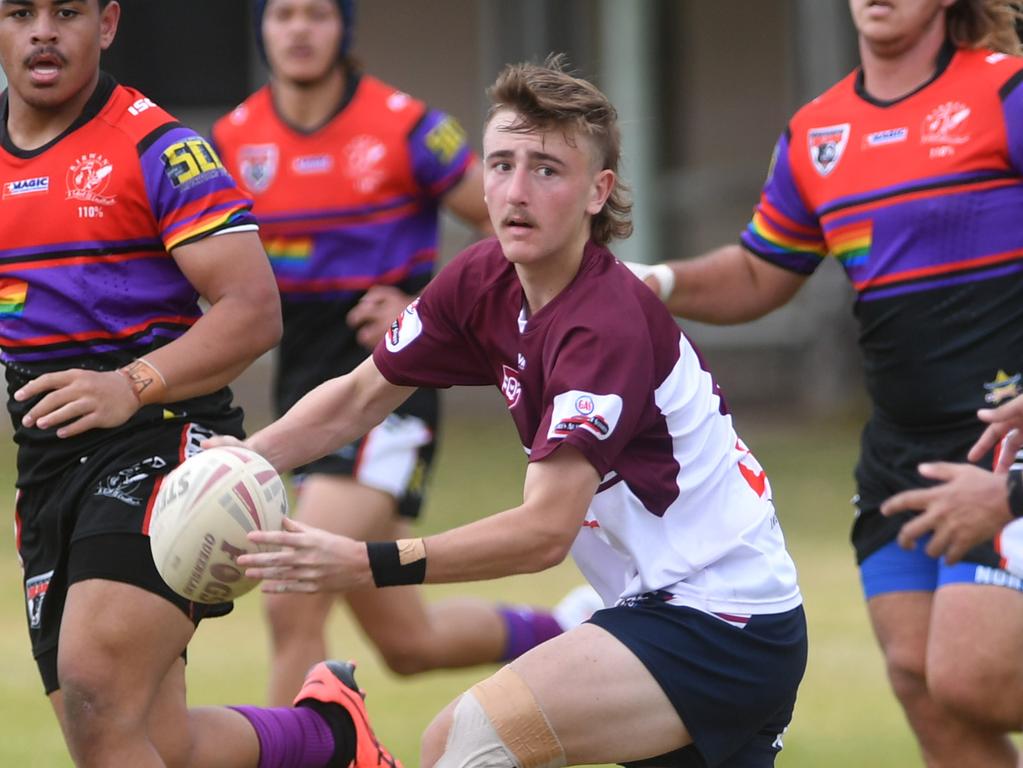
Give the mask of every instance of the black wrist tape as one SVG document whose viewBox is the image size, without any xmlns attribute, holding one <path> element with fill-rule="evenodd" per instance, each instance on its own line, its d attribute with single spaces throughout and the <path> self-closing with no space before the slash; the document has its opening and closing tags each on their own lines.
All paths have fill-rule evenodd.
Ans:
<svg viewBox="0 0 1023 768">
<path fill-rule="evenodd" d="M 1023 517 L 1023 469 L 1011 469 L 1008 474 L 1007 484 L 1008 492 L 1008 504 L 1010 513 L 1013 517 L 1018 518 Z"/>
<path fill-rule="evenodd" d="M 397 541 L 366 543 L 369 562 L 374 582 L 377 587 L 419 584 L 424 583 L 426 570 L 426 560 L 425 555 L 405 564 L 401 563 L 401 552 Z"/>
</svg>

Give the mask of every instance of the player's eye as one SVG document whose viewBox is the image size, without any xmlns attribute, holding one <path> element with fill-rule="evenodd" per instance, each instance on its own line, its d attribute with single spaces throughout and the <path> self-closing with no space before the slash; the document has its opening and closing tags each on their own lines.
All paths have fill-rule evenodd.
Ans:
<svg viewBox="0 0 1023 768">
<path fill-rule="evenodd" d="M 72 18 L 79 15 L 79 11 L 69 8 L 62 8 L 58 10 L 57 15 L 59 18 L 66 19 Z"/>
<path fill-rule="evenodd" d="M 549 166 L 540 166 L 537 170 L 538 174 L 544 177 L 552 177 L 557 174 L 554 169 Z"/>
</svg>

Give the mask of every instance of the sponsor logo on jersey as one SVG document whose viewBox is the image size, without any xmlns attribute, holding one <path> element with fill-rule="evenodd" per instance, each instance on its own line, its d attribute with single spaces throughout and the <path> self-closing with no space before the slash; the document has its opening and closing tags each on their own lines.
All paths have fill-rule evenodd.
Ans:
<svg viewBox="0 0 1023 768">
<path fill-rule="evenodd" d="M 127 111 L 133 116 L 137 116 L 147 110 L 156 106 L 149 98 L 143 97 L 134 102 L 131 106 L 129 106 Z"/>
<path fill-rule="evenodd" d="M 176 142 L 165 149 L 161 156 L 164 163 L 165 174 L 175 188 L 188 188 L 212 178 L 227 174 L 217 154 L 205 139 L 197 136 L 185 140 Z"/>
<path fill-rule="evenodd" d="M 386 171 L 382 166 L 387 153 L 387 148 L 377 137 L 363 134 L 353 138 L 344 148 L 342 154 L 344 161 L 344 171 L 357 191 L 364 194 L 368 194 L 376 191 L 386 178 Z"/>
<path fill-rule="evenodd" d="M 467 140 L 466 133 L 457 121 L 450 117 L 445 117 L 426 134 L 425 141 L 426 146 L 442 164 L 447 165 L 453 161 L 458 152 L 465 147 Z"/>
<path fill-rule="evenodd" d="M 334 160 L 332 156 L 328 154 L 319 154 L 317 155 L 309 155 L 297 157 L 292 160 L 291 167 L 294 172 L 303 175 L 310 175 L 327 173 L 333 168 Z"/>
<path fill-rule="evenodd" d="M 906 141 L 908 137 L 908 127 L 900 127 L 898 128 L 887 129 L 867 134 L 864 141 L 865 146 L 870 147 L 874 147 L 883 146 Z"/>
<path fill-rule="evenodd" d="M 1023 378 L 1020 373 L 1009 376 L 1004 370 L 998 370 L 994 381 L 984 383 L 984 387 L 987 391 L 984 398 L 986 403 L 995 405 L 1014 398 L 1021 394 L 1023 390 L 1020 385 Z"/>
<path fill-rule="evenodd" d="M 969 141 L 970 135 L 965 129 L 964 125 L 971 113 L 971 108 L 962 102 L 956 101 L 951 101 L 938 106 L 925 117 L 921 129 L 921 143 L 928 144 L 960 145 Z"/>
<path fill-rule="evenodd" d="M 43 605 L 53 574 L 53 569 L 45 573 L 27 579 L 25 586 L 30 629 L 37 629 L 41 628 L 41 617 Z"/>
<path fill-rule="evenodd" d="M 620 418 L 623 406 L 622 398 L 616 394 L 601 395 L 577 390 L 572 390 L 555 396 L 550 427 L 548 433 L 548 439 L 564 438 L 580 429 L 593 435 L 599 440 L 606 440 L 614 431 Z"/>
<path fill-rule="evenodd" d="M 261 193 L 269 187 L 276 175 L 279 157 L 279 151 L 276 144 L 261 144 L 257 145 L 243 145 L 238 152 L 238 163 L 243 183 L 252 193 Z"/>
<path fill-rule="evenodd" d="M 388 351 L 396 353 L 406 347 L 422 334 L 423 328 L 421 318 L 417 310 L 420 299 L 416 298 L 392 323 L 385 337 L 385 346 Z"/>
<path fill-rule="evenodd" d="M 79 157 L 69 168 L 66 176 L 67 198 L 107 206 L 113 205 L 115 201 L 115 196 L 103 195 L 109 184 L 114 167 L 104 156 L 98 153 L 87 153 Z"/>
<path fill-rule="evenodd" d="M 45 176 L 6 182 L 3 184 L 3 198 L 32 194 L 45 193 L 49 191 L 49 177 Z"/>
<path fill-rule="evenodd" d="M 810 158 L 814 167 L 821 176 L 827 176 L 836 166 L 844 153 L 850 134 L 850 123 L 810 129 L 807 135 Z"/>
<path fill-rule="evenodd" d="M 505 398 L 509 409 L 515 407 L 521 398 L 522 388 L 521 382 L 518 377 L 518 372 L 510 366 L 506 365 L 502 365 L 502 380 L 500 389 L 502 394 Z"/>
</svg>

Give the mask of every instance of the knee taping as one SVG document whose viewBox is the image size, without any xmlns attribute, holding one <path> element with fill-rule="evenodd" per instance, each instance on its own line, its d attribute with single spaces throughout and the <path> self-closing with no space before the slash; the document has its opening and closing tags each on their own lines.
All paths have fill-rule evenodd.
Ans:
<svg viewBox="0 0 1023 768">
<path fill-rule="evenodd" d="M 435 768 L 561 768 L 566 765 L 566 758 L 560 742 L 524 680 L 507 666 L 491 677 L 475 686 L 462 696 L 455 709 L 444 755 Z"/>
</svg>

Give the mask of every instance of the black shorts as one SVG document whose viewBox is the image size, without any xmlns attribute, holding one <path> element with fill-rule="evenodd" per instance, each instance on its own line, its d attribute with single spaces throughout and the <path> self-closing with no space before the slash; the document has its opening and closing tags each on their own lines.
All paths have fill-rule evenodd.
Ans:
<svg viewBox="0 0 1023 768">
<path fill-rule="evenodd" d="M 652 595 L 630 604 L 597 611 L 589 621 L 611 633 L 637 656 L 659 683 L 695 741 L 689 747 L 628 765 L 685 768 L 769 768 L 782 747 L 782 735 L 791 720 L 797 689 L 805 670 L 807 655 L 806 621 L 802 607 L 778 614 L 755 615 L 742 628 L 693 608 L 671 605 Z"/>
<path fill-rule="evenodd" d="M 189 602 L 169 589 L 157 573 L 149 547 L 148 524 L 159 480 L 188 456 L 198 451 L 199 442 L 211 433 L 198 425 L 176 423 L 152 427 L 101 447 L 49 483 L 20 489 L 16 505 L 16 544 L 23 568 L 27 618 L 33 654 L 39 665 L 47 693 L 57 689 L 56 656 L 61 619 L 68 588 L 77 581 L 98 578 L 130 584 L 166 598 L 197 623 L 203 618 L 224 615 L 232 609 L 232 604 L 203 605 Z"/>
<path fill-rule="evenodd" d="M 875 418 L 865 425 L 861 439 L 861 451 L 855 474 L 857 488 L 856 515 L 852 528 L 851 537 L 858 564 L 883 547 L 895 540 L 903 524 L 917 513 L 908 512 L 888 518 L 880 514 L 879 509 L 883 501 L 901 491 L 933 485 L 933 481 L 925 480 L 917 471 L 918 464 L 928 461 L 966 462 L 969 449 L 982 433 L 981 422 L 963 428 L 929 432 L 910 432 L 885 425 Z M 972 548 L 963 559 L 967 561 L 998 568 L 1000 560 L 991 542 Z M 992 459 L 989 455 L 979 465 L 990 467 Z"/>
<path fill-rule="evenodd" d="M 295 470 L 296 481 L 300 484 L 304 477 L 313 474 L 321 474 L 350 477 L 362 484 L 387 493 L 396 500 L 398 516 L 415 520 L 419 515 L 425 496 L 426 483 L 433 464 L 439 415 L 438 396 L 436 390 L 419 390 L 392 414 L 360 439 Z"/>
</svg>

